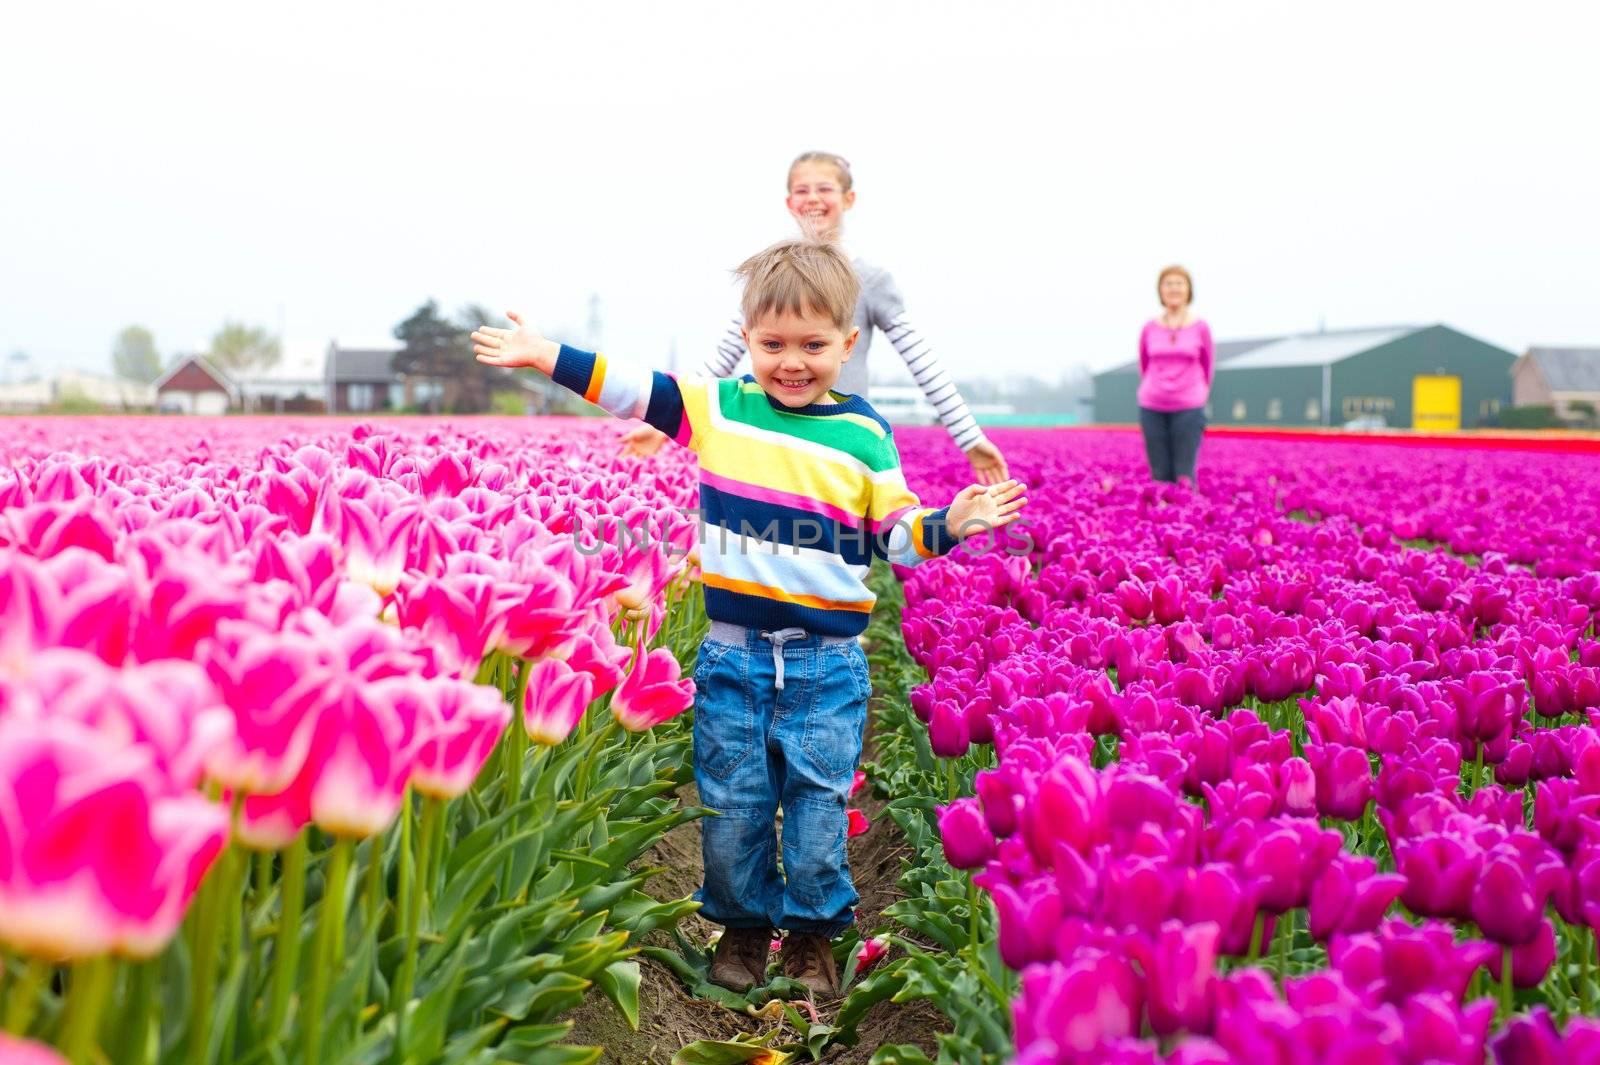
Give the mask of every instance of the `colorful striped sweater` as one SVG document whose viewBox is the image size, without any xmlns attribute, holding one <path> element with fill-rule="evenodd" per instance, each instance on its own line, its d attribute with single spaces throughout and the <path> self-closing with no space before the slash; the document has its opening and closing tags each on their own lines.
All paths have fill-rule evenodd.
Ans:
<svg viewBox="0 0 1600 1065">
<path fill-rule="evenodd" d="M 563 345 L 551 379 L 617 416 L 640 418 L 698 453 L 700 466 L 701 564 L 707 613 L 710 619 L 769 630 L 795 626 L 820 635 L 853 636 L 864 630 L 876 598 L 864 582 L 874 556 L 908 566 L 949 551 L 957 542 L 945 527 L 946 509 L 923 508 L 905 482 L 890 427 L 863 398 L 836 394 L 838 402 L 789 409 L 767 395 L 753 379 L 681 379 L 632 367 Z"/>
</svg>

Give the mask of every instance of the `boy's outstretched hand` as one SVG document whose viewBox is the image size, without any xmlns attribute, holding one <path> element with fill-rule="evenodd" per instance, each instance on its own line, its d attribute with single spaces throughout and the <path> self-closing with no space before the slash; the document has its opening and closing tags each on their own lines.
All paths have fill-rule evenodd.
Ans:
<svg viewBox="0 0 1600 1065">
<path fill-rule="evenodd" d="M 490 365 L 510 368 L 531 367 L 547 375 L 553 372 L 560 349 L 558 345 L 546 339 L 535 329 L 526 325 L 518 312 L 508 311 L 507 316 L 518 328 L 510 329 L 482 325 L 472 333 L 473 349 L 478 361 Z"/>
<path fill-rule="evenodd" d="M 626 456 L 648 457 L 656 454 L 669 437 L 648 424 L 642 424 L 632 428 L 622 436 L 622 454 Z"/>
<path fill-rule="evenodd" d="M 1026 504 L 1025 485 L 1014 479 L 1008 479 L 989 486 L 971 485 L 961 491 L 948 508 L 946 527 L 950 533 L 959 539 L 1005 526 L 1016 519 L 1020 510 Z"/>
</svg>

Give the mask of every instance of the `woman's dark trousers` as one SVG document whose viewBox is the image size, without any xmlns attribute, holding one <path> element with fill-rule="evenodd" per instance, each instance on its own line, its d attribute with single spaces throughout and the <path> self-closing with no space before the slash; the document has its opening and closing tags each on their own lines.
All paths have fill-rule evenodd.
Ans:
<svg viewBox="0 0 1600 1065">
<path fill-rule="evenodd" d="M 1204 407 L 1173 411 L 1157 411 L 1140 407 L 1139 417 L 1152 479 L 1156 481 L 1173 482 L 1183 476 L 1194 482 L 1198 450 L 1206 423 Z"/>
</svg>

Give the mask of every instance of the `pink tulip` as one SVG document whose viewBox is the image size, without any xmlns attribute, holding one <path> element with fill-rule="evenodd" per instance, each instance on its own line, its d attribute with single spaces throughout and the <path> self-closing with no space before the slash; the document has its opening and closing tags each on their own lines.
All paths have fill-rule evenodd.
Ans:
<svg viewBox="0 0 1600 1065">
<path fill-rule="evenodd" d="M 434 725 L 419 706 L 405 696 L 414 681 L 407 678 L 395 678 L 348 687 L 341 698 L 321 713 L 304 770 L 310 776 L 309 805 L 312 820 L 323 830 L 337 836 L 364 838 L 382 832 L 399 812 L 402 795 L 420 749 L 430 739 Z"/>
<path fill-rule="evenodd" d="M 865 813 L 859 809 L 850 808 L 847 815 L 847 838 L 854 838 L 864 834 L 870 830 L 871 824 Z"/>
<path fill-rule="evenodd" d="M 112 743 L 138 745 L 149 751 L 158 769 L 179 789 L 194 789 L 200 782 L 205 765 L 234 739 L 233 716 L 219 702 L 217 693 L 200 668 L 188 662 L 163 661 L 112 671 L 97 659 L 80 652 L 56 651 L 43 653 L 36 659 L 37 681 L 51 716 L 74 719 L 89 725 Z"/>
<path fill-rule="evenodd" d="M 115 520 L 97 500 L 79 497 L 69 502 L 42 502 L 8 511 L 0 515 L 0 545 L 12 544 L 37 558 L 48 559 L 72 547 L 87 550 L 108 561 L 117 558 L 119 536 Z"/>
<path fill-rule="evenodd" d="M 583 625 L 582 606 L 576 602 L 572 583 L 557 571 L 530 557 L 512 579 L 502 584 L 502 593 L 507 599 L 499 648 L 516 657 L 531 659 L 561 653 L 570 647 Z"/>
<path fill-rule="evenodd" d="M 877 936 L 863 940 L 857 948 L 856 957 L 856 970 L 858 975 L 866 972 L 880 961 L 887 954 L 889 943 L 888 936 Z"/>
<path fill-rule="evenodd" d="M 574 730 L 593 697 L 594 681 L 590 673 L 577 670 L 561 659 L 547 658 L 522 666 L 531 671 L 522 718 L 523 725 L 531 741 L 549 747 L 563 742 Z"/>
<path fill-rule="evenodd" d="M 864 771 L 857 770 L 854 774 L 849 792 L 849 797 L 853 799 L 862 789 L 867 784 L 867 778 Z"/>
<path fill-rule="evenodd" d="M 403 583 L 396 594 L 399 621 L 403 628 L 415 631 L 424 643 L 441 652 L 440 661 L 453 676 L 470 678 L 489 649 L 502 643 L 506 625 L 505 616 L 511 604 L 501 593 L 501 585 L 493 578 L 484 574 L 454 573 L 436 577 L 424 577 Z"/>
<path fill-rule="evenodd" d="M 207 775 L 231 790 L 264 795 L 283 791 L 300 774 L 322 711 L 336 693 L 332 690 L 340 673 L 338 649 L 311 635 L 293 631 L 267 633 L 237 624 L 224 626 L 211 646 L 206 668 L 223 701 L 233 712 L 234 732 L 206 758 Z"/>
<path fill-rule="evenodd" d="M 496 689 L 439 678 L 428 682 L 417 682 L 403 689 L 402 699 L 415 702 L 417 719 L 428 723 L 422 730 L 427 736 L 418 751 L 410 779 L 420 794 L 447 800 L 464 794 L 471 786 L 510 721 L 511 709 Z"/>
<path fill-rule="evenodd" d="M 195 794 L 176 791 L 165 781 L 148 748 L 111 741 L 85 724 L 63 718 L 0 720 L 0 938 L 21 952 L 57 961 L 88 957 L 109 951 L 144 958 L 159 952 L 175 932 L 204 873 L 223 848 L 228 830 L 224 808 Z"/>
<path fill-rule="evenodd" d="M 616 643 L 608 623 L 593 622 L 573 639 L 565 656 L 566 661 L 571 669 L 589 674 L 592 681 L 592 698 L 599 698 L 614 690 L 624 677 L 632 656 L 628 650 Z"/>
<path fill-rule="evenodd" d="M 137 560 L 132 566 L 136 603 L 130 651 L 139 662 L 167 658 L 197 660 L 202 643 L 215 634 L 220 624 L 244 618 L 243 586 L 248 576 L 242 569 L 223 568 L 204 554 L 169 545 L 142 533 L 132 541 Z"/>
<path fill-rule="evenodd" d="M 635 661 L 634 666 L 613 695 L 611 709 L 613 716 L 624 729 L 636 732 L 644 731 L 683 712 L 694 702 L 694 685 L 692 680 L 680 680 L 680 666 L 670 651 L 663 647 L 650 652 L 640 661 Z"/>
<path fill-rule="evenodd" d="M 336 491 L 324 491 L 317 516 L 317 527 L 330 535 L 340 544 L 346 573 L 351 579 L 370 586 L 382 597 L 392 595 L 400 582 L 412 533 L 422 514 L 419 504 L 413 499 L 382 489 L 374 482 L 351 478 Z"/>
</svg>

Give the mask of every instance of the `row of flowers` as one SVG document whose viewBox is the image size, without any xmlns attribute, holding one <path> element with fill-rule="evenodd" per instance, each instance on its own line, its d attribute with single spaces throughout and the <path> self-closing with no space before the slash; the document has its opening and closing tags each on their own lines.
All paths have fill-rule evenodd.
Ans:
<svg viewBox="0 0 1600 1065">
<path fill-rule="evenodd" d="M 1498 1015 L 1501 1060 L 1538 1060 L 1538 1048 L 1592 1046 L 1594 998 L 1594 927 L 1600 923 L 1600 641 L 1600 574 L 1589 560 L 1600 496 L 1592 471 L 1518 456 L 1515 465 L 1473 454 L 1327 445 L 1211 444 L 1199 490 L 1148 484 L 1124 444 L 1109 435 L 1008 440 L 1008 454 L 1033 488 L 1026 539 L 973 547 L 907 576 L 904 640 L 929 677 L 910 697 L 935 753 L 950 760 L 992 746 L 993 760 L 939 816 L 947 858 L 987 892 L 998 915 L 998 953 L 1022 978 L 1014 1009 L 1019 1062 L 1127 1060 L 1482 1060 Z M 959 468 L 911 461 L 907 470 L 935 497 L 960 479 Z M 1449 552 L 1407 542 L 1470 527 Z M 1525 505 L 1531 483 L 1542 486 L 1541 504 Z"/>
<path fill-rule="evenodd" d="M 639 733 L 682 712 L 693 698 L 671 649 L 687 592 L 683 556 L 695 531 L 674 509 L 690 502 L 693 468 L 668 460 L 647 470 L 616 457 L 612 435 L 571 423 L 541 437 L 517 423 L 475 423 L 471 430 L 361 426 L 345 431 L 267 420 L 211 424 L 200 441 L 164 441 L 150 423 L 122 420 L 22 423 L 0 478 L 0 943 L 11 953 L 6 1030 L 50 1036 L 72 1061 L 91 1060 L 110 1033 L 105 1018 L 134 1008 L 141 973 L 168 980 L 164 956 L 181 949 L 192 986 L 187 1017 L 160 1017 L 147 993 L 149 1061 L 164 1049 L 193 1061 L 231 1060 L 265 1045 L 292 1046 L 304 1061 L 332 1060 L 336 1049 L 382 1030 L 400 1058 L 424 1059 L 424 1040 L 407 1041 L 423 926 L 451 927 L 446 840 L 461 840 L 488 813 L 505 812 L 500 838 L 527 836 L 539 768 L 582 742 L 582 767 L 552 794 L 581 802 L 628 749 L 611 730 Z M 385 1007 L 348 1026 L 324 1022 L 335 961 L 392 935 L 404 948 L 374 965 L 371 995 Z M 235 964 L 242 964 L 259 999 L 212 1007 Z M 347 887 L 363 867 L 363 927 L 346 927 Z M 652 522 L 657 544 L 607 535 L 607 524 Z M 497 889 L 504 904 L 538 871 L 511 866 Z M 608 946 L 607 963 L 627 957 L 626 935 Z"/>
</svg>

